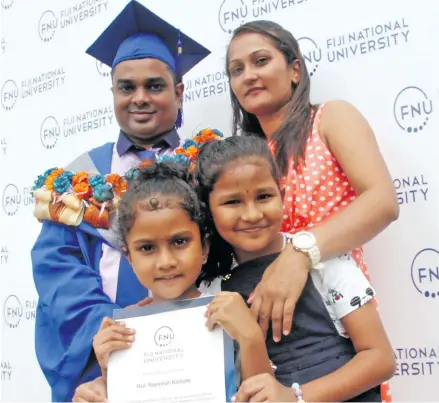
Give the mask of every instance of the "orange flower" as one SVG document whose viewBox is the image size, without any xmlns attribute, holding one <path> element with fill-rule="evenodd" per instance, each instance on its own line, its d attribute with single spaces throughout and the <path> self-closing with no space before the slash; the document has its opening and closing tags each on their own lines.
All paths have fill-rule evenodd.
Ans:
<svg viewBox="0 0 439 403">
<path fill-rule="evenodd" d="M 115 193 L 120 196 L 122 192 L 124 192 L 127 190 L 128 186 L 124 179 L 120 176 L 117 174 L 110 174 L 106 176 L 107 182 L 111 184 Z M 148 166 L 151 162 L 150 160 L 148 165 L 148 162 L 147 164 L 148 161 L 145 161 L 140 164 L 139 163 L 139 167 L 144 166 Z"/>
<path fill-rule="evenodd" d="M 86 182 L 82 182 L 75 184 L 73 187 L 74 192 L 77 197 L 84 200 L 91 196 L 92 192 L 92 190 L 88 183 Z"/>
<path fill-rule="evenodd" d="M 204 129 L 200 131 L 198 135 L 193 138 L 194 141 L 199 144 L 203 144 L 208 142 L 214 140 L 218 139 L 219 136 L 215 134 L 213 130 L 211 129 Z"/>
<path fill-rule="evenodd" d="M 201 135 L 204 136 L 209 136 L 214 135 L 214 133 L 212 129 L 208 128 L 201 130 Z"/>
<path fill-rule="evenodd" d="M 88 175 L 86 172 L 82 171 L 77 173 L 72 177 L 72 183 L 73 185 L 81 183 L 88 183 Z"/>
<path fill-rule="evenodd" d="M 64 171 L 64 169 L 62 168 L 58 168 L 60 169 L 57 169 L 50 174 L 53 175 L 57 177 L 61 175 Z"/>
<path fill-rule="evenodd" d="M 146 160 L 142 161 L 139 165 L 139 168 L 143 168 L 148 166 L 152 164 L 152 160 Z"/>
<path fill-rule="evenodd" d="M 175 153 L 177 154 L 181 154 L 186 155 L 186 151 L 181 147 L 180 147 L 176 149 L 175 148 Z"/>
<path fill-rule="evenodd" d="M 126 192 L 128 188 L 128 184 L 123 180 L 121 180 L 115 190 L 118 195 L 120 195 L 125 192 Z"/>
<path fill-rule="evenodd" d="M 197 157 L 200 151 L 199 147 L 191 146 L 186 150 L 186 154 L 185 155 L 192 161 Z"/>
<path fill-rule="evenodd" d="M 202 142 L 204 143 L 215 140 L 219 137 L 211 130 L 207 130 L 209 131 L 204 132 L 201 137 L 202 137 Z"/>
<path fill-rule="evenodd" d="M 119 183 L 121 179 L 120 175 L 116 174 L 110 174 L 106 176 L 106 178 L 107 182 L 113 185 L 113 187 L 117 186 Z"/>
<path fill-rule="evenodd" d="M 50 175 L 46 178 L 45 182 L 45 186 L 46 186 L 48 190 L 53 190 L 53 184 L 56 178 L 51 175 Z"/>
<path fill-rule="evenodd" d="M 64 171 L 64 169 L 62 168 L 60 168 L 55 170 L 46 178 L 45 182 L 45 186 L 46 186 L 48 190 L 53 190 L 53 184 L 57 177 L 61 175 Z"/>
</svg>

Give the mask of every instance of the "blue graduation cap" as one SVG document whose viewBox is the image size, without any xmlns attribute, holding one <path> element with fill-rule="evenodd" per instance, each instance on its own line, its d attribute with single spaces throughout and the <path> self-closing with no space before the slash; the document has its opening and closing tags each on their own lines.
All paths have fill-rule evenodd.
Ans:
<svg viewBox="0 0 439 403">
<path fill-rule="evenodd" d="M 152 12 L 136 0 L 131 0 L 127 5 L 88 49 L 86 53 L 92 56 L 104 64 L 113 68 L 121 61 L 146 58 L 155 58 L 167 64 L 175 73 L 178 79 L 182 79 L 186 73 L 211 53 L 210 51 Z"/>
</svg>

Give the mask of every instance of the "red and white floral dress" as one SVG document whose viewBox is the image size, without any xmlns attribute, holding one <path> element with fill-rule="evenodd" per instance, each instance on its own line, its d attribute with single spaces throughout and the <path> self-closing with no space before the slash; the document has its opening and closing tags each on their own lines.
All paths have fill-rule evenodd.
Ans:
<svg viewBox="0 0 439 403">
<path fill-rule="evenodd" d="M 356 194 L 336 159 L 321 138 L 319 132 L 319 125 L 321 113 L 324 105 L 320 105 L 316 112 L 312 129 L 306 145 L 305 159 L 306 165 L 302 162 L 295 168 L 292 160 L 287 173 L 281 180 L 281 187 L 285 190 L 284 203 L 284 219 L 282 227 L 282 232 L 293 234 L 303 230 L 308 230 L 336 214 L 355 200 Z M 326 300 L 334 300 L 335 304 L 331 309 L 328 302 L 328 309 L 341 335 L 345 335 L 339 317 L 336 304 L 341 302 L 335 298 L 343 293 L 353 295 L 352 290 L 346 289 L 336 290 L 332 289 L 324 290 L 327 294 Z M 370 281 L 369 273 L 363 257 L 363 249 L 360 247 L 345 255 L 345 258 L 354 261 L 364 274 L 366 278 Z M 383 403 L 392 401 L 389 383 L 385 382 L 381 387 L 381 395 Z M 333 259 L 330 263 L 325 261 L 325 265 L 329 263 L 333 268 L 327 268 L 335 274 L 342 275 L 335 266 L 337 261 Z M 343 286 L 349 286 L 345 280 Z M 342 309 L 346 315 L 346 309 Z M 271 147 L 273 152 L 275 147 Z"/>
</svg>

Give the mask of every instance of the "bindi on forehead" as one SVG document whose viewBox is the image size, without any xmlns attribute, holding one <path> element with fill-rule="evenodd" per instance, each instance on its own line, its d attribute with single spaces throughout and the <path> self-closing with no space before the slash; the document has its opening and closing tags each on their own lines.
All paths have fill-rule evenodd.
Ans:
<svg viewBox="0 0 439 403">
<path fill-rule="evenodd" d="M 137 202 L 137 208 L 141 211 L 154 211 L 166 209 L 171 209 L 180 207 L 182 200 L 174 197 L 156 196 L 152 196 Z"/>
</svg>

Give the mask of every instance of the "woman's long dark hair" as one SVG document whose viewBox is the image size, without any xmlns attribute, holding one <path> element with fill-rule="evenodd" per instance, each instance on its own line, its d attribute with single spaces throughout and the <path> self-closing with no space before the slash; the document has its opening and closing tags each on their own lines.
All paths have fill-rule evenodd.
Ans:
<svg viewBox="0 0 439 403">
<path fill-rule="evenodd" d="M 277 163 L 282 174 L 285 175 L 288 170 L 288 166 L 291 156 L 296 166 L 300 159 L 304 160 L 306 143 L 312 126 L 312 116 L 316 108 L 310 101 L 310 79 L 304 59 L 300 51 L 298 43 L 291 33 L 275 22 L 260 20 L 243 24 L 234 31 L 231 42 L 240 35 L 247 33 L 256 33 L 269 38 L 277 49 L 284 54 L 286 62 L 289 66 L 297 59 L 300 63 L 300 82 L 295 86 L 292 82 L 293 94 L 287 106 L 284 120 L 281 125 L 272 136 L 276 151 L 275 155 Z M 232 134 L 237 135 L 239 131 L 246 135 L 250 133 L 266 139 L 265 135 L 256 116 L 244 110 L 232 90 L 230 83 L 230 72 L 228 68 L 228 53 L 227 51 L 226 64 L 226 70 L 229 77 L 230 94 L 233 113 L 233 123 Z"/>
</svg>

